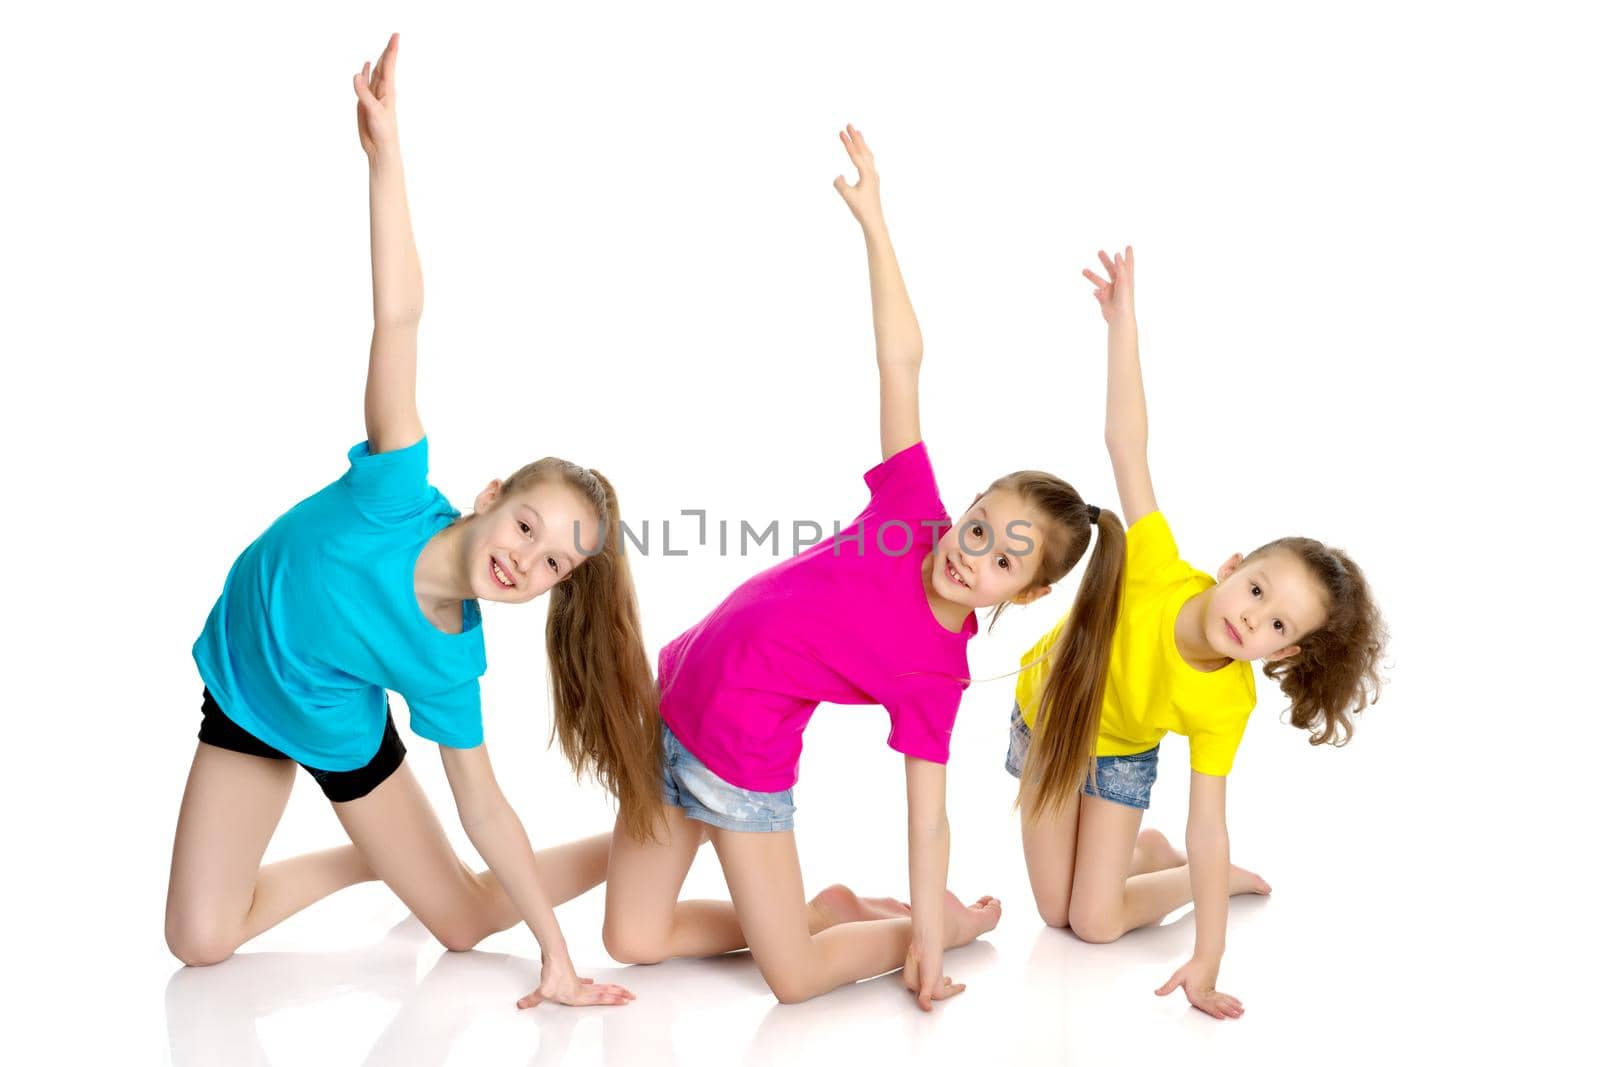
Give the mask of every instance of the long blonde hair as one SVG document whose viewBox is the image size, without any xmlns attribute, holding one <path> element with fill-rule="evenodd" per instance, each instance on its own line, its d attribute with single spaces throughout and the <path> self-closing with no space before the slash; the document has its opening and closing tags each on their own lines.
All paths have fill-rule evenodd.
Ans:
<svg viewBox="0 0 1600 1067">
<path fill-rule="evenodd" d="M 662 820 L 659 779 L 661 750 L 659 696 L 643 644 L 637 601 L 620 531 L 621 522 L 617 494 L 600 472 L 551 456 L 527 465 L 505 480 L 502 492 L 507 494 L 547 479 L 558 479 L 589 502 L 601 520 L 600 547 L 550 590 L 546 637 L 553 707 L 552 735 L 578 776 L 589 773 L 618 800 L 621 826 L 637 841 L 652 839 Z"/>
<path fill-rule="evenodd" d="M 1022 782 L 1035 791 L 1034 816 L 1061 811 L 1084 783 L 1092 763 L 1097 740 L 1113 636 L 1120 610 L 1126 538 L 1121 518 L 1109 510 L 1090 508 L 1070 484 L 1044 471 L 1019 471 L 996 481 L 987 492 L 1009 488 L 1047 518 L 1039 568 L 1025 592 L 1060 581 L 1078 563 L 1089 546 L 1092 530 L 1099 533 L 1083 580 L 1057 644 L 1049 653 L 1050 665 L 1034 722 L 1034 735 L 1022 772 Z"/>
</svg>

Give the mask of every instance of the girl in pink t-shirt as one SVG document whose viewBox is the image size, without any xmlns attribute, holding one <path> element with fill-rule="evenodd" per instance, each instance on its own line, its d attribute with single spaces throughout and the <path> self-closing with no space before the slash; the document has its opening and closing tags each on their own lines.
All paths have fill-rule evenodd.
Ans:
<svg viewBox="0 0 1600 1067">
<path fill-rule="evenodd" d="M 849 127 L 840 137 L 860 176 L 855 185 L 834 181 L 866 237 L 880 383 L 882 462 L 865 475 L 871 501 L 839 535 L 744 582 L 709 616 L 664 647 L 659 658 L 664 837 L 642 843 L 619 830 L 613 837 L 603 938 L 611 955 L 625 963 L 717 954 L 747 945 L 778 999 L 797 1002 L 904 964 L 904 980 L 924 1008 L 965 988 L 943 975 L 942 953 L 995 927 L 1000 903 L 989 896 L 965 907 L 944 889 L 950 848 L 944 777 L 951 727 L 969 677 L 965 645 L 977 630 L 975 609 L 1030 602 L 1045 594 L 1084 556 L 1094 526 L 1101 532 L 1075 609 L 1072 633 L 1080 654 L 1061 657 L 1063 673 L 1084 656 L 1105 653 L 1120 587 L 1125 535 L 1116 515 L 1087 506 L 1069 484 L 1039 471 L 1021 471 L 999 479 L 953 525 L 940 499 L 919 427 L 918 382 L 922 341 L 883 220 L 873 159 L 860 133 Z M 890 718 L 888 744 L 906 757 L 911 903 L 862 899 L 838 885 L 806 903 L 793 833 L 793 793 L 803 728 L 819 702 L 883 705 Z M 733 903 L 676 900 L 696 850 L 709 836 L 728 880 Z M 1077 702 L 1082 729 L 1093 737 L 1099 708 L 1087 691 Z"/>
</svg>

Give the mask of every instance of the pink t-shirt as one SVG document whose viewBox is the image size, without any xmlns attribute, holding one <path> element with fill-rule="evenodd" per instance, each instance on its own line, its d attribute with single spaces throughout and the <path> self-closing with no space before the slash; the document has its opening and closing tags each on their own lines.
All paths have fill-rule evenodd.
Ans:
<svg viewBox="0 0 1600 1067">
<path fill-rule="evenodd" d="M 864 475 L 872 497 L 865 511 L 834 537 L 744 582 L 710 615 L 662 649 L 658 664 L 662 717 L 684 746 L 717 775 L 743 789 L 778 792 L 795 785 L 804 729 L 819 702 L 883 705 L 890 717 L 889 747 L 940 764 L 948 761 L 950 735 L 962 692 L 970 682 L 965 646 L 978 627 L 970 614 L 961 633 L 951 633 L 933 615 L 922 583 L 922 562 L 951 523 L 939 496 L 924 444 L 919 442 L 884 461 Z"/>
</svg>

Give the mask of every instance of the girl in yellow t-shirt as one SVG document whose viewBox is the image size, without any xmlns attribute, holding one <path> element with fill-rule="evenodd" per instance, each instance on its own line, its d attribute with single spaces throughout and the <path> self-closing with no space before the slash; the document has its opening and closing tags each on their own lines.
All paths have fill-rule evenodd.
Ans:
<svg viewBox="0 0 1600 1067">
<path fill-rule="evenodd" d="M 1216 990 L 1230 894 L 1271 892 L 1260 876 L 1230 864 L 1224 805 L 1226 776 L 1255 700 L 1252 660 L 1291 697 L 1290 721 L 1311 732 L 1311 744 L 1348 741 L 1351 718 L 1378 695 L 1377 667 L 1387 633 L 1361 570 L 1343 552 L 1306 538 L 1283 538 L 1225 562 L 1214 579 L 1184 562 L 1156 501 L 1147 463 L 1147 429 L 1133 301 L 1132 247 L 1114 258 L 1099 253 L 1109 279 L 1085 269 L 1108 326 L 1108 396 L 1106 437 L 1127 529 L 1122 593 L 1107 656 L 1082 655 L 1064 619 L 1025 655 L 1016 693 L 1007 770 L 1020 778 L 1024 852 L 1037 905 L 1044 920 L 1092 942 L 1110 941 L 1195 900 L 1196 942 L 1193 955 L 1156 993 L 1166 995 L 1181 985 L 1193 1005 L 1219 1018 L 1242 1014 L 1240 1001 Z M 1157 832 L 1139 830 L 1155 777 L 1159 742 L 1168 731 L 1189 737 L 1191 757 L 1187 858 Z M 1092 739 L 1059 709 L 1086 684 L 1101 692 L 1098 737 Z M 1051 674 L 1050 664 L 1064 657 L 1075 669 Z"/>
</svg>

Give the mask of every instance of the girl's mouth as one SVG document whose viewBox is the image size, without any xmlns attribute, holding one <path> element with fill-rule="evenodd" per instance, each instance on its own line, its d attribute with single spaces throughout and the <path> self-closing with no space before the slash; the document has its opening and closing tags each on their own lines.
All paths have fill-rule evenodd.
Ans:
<svg viewBox="0 0 1600 1067">
<path fill-rule="evenodd" d="M 493 578 L 500 587 L 507 589 L 515 588 L 516 584 L 514 580 L 503 570 L 497 560 L 491 557 L 491 574 Z"/>
<path fill-rule="evenodd" d="M 956 569 L 952 560 L 947 557 L 946 562 L 946 568 L 947 578 L 955 584 L 963 588 L 969 588 L 968 584 L 960 575 Z"/>
<path fill-rule="evenodd" d="M 1242 645 L 1242 640 L 1237 630 L 1225 619 L 1224 624 L 1227 631 L 1232 640 L 1237 644 Z"/>
</svg>

